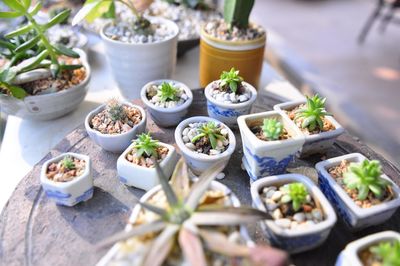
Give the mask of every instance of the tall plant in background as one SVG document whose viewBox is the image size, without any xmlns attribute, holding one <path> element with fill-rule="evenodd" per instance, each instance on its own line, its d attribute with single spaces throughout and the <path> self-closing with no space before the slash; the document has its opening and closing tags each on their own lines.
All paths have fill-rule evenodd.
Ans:
<svg viewBox="0 0 400 266">
<path fill-rule="evenodd" d="M 224 5 L 224 19 L 227 24 L 231 27 L 235 26 L 239 28 L 247 28 L 249 23 L 249 17 L 254 4 L 254 0 L 225 0 Z"/>
</svg>

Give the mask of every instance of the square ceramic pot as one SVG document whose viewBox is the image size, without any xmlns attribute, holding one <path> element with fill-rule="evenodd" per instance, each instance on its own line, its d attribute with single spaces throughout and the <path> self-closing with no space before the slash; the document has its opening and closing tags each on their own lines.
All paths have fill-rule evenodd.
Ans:
<svg viewBox="0 0 400 266">
<path fill-rule="evenodd" d="M 347 245 L 345 249 L 341 252 L 336 261 L 335 266 L 349 266 L 347 265 L 356 266 L 363 266 L 363 264 L 359 257 L 359 253 L 365 249 L 375 244 L 379 244 L 381 242 L 397 240 L 400 241 L 400 235 L 398 232 L 390 231 L 384 231 L 367 236 L 352 242 Z"/>
<path fill-rule="evenodd" d="M 42 187 L 48 198 L 54 201 L 57 205 L 73 206 L 81 202 L 89 200 L 92 197 L 94 189 L 93 186 L 93 181 L 91 169 L 91 162 L 89 156 L 69 152 L 60 155 L 56 157 L 45 162 L 42 167 L 41 172 L 40 179 Z M 77 158 L 86 162 L 86 166 L 83 174 L 77 177 L 70 181 L 66 182 L 56 182 L 51 180 L 47 178 L 46 173 L 48 166 L 53 162 L 57 163 L 58 162 L 68 155 Z"/>
<path fill-rule="evenodd" d="M 344 128 L 331 116 L 325 116 L 326 119 L 331 122 L 335 129 L 330 131 L 323 132 L 316 134 L 308 135 L 304 134 L 305 136 L 305 142 L 302 149 L 301 154 L 302 157 L 317 153 L 323 153 L 324 151 L 332 146 L 338 136 L 339 136 L 344 132 Z M 282 111 L 285 116 L 287 116 L 285 111 L 291 110 L 296 107 L 307 102 L 305 99 L 304 100 L 294 101 L 278 104 L 274 106 L 274 110 Z M 293 125 L 295 123 L 292 121 Z"/>
<path fill-rule="evenodd" d="M 261 227 L 272 245 L 286 250 L 291 253 L 297 253 L 309 250 L 321 245 L 327 238 L 337 219 L 334 210 L 326 198 L 317 186 L 308 178 L 302 175 L 296 174 L 286 174 L 284 175 L 270 176 L 258 180 L 252 183 L 251 188 L 251 194 L 253 202 L 253 206 L 262 211 L 267 212 L 266 208 L 260 196 L 260 193 L 264 187 L 271 186 L 280 186 L 294 182 L 299 182 L 305 185 L 308 191 L 314 200 L 319 202 L 322 207 L 325 219 L 311 227 L 296 229 L 284 229 L 276 225 L 274 221 L 268 220 L 261 222 Z"/>
<path fill-rule="evenodd" d="M 280 174 L 284 173 L 288 164 L 293 160 L 295 154 L 300 151 L 304 143 L 304 136 L 296 126 L 292 123 L 288 117 L 277 111 L 270 111 L 261 113 L 247 115 L 238 117 L 238 123 L 242 140 L 244 156 L 243 161 L 245 167 L 250 177 L 253 181 L 264 176 Z M 261 126 L 264 118 L 274 118 L 281 122 L 286 130 L 292 137 L 292 138 L 286 140 L 266 141 L 258 139 L 250 129 L 250 127 L 261 124 Z"/>
<path fill-rule="evenodd" d="M 356 205 L 355 203 L 345 191 L 328 172 L 329 168 L 339 165 L 343 159 L 350 162 L 360 163 L 366 159 L 367 159 L 364 155 L 357 153 L 353 153 L 342 156 L 329 159 L 316 164 L 316 168 L 319 176 L 318 180 L 320 188 L 335 207 L 338 213 L 349 227 L 357 230 L 382 223 L 389 219 L 400 205 L 400 189 L 389 177 L 384 174 L 381 177 L 389 181 L 392 185 L 394 194 L 394 199 L 373 206 L 369 208 L 362 208 Z"/>
<path fill-rule="evenodd" d="M 140 166 L 130 162 L 126 159 L 126 155 L 133 149 L 135 144 L 133 142 L 122 154 L 117 161 L 117 170 L 119 177 L 120 181 L 126 185 L 136 187 L 147 191 L 159 184 L 157 173 L 154 167 L 150 168 Z M 159 142 L 160 146 L 168 148 L 168 153 L 166 157 L 160 162 L 160 166 L 166 176 L 169 178 L 172 174 L 177 162 L 178 158 L 175 148 L 171 145 Z"/>
</svg>

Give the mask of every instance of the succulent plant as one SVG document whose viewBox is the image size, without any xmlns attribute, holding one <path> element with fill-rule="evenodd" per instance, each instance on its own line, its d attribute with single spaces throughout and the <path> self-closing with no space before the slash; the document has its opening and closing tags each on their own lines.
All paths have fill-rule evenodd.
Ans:
<svg viewBox="0 0 400 266">
<path fill-rule="evenodd" d="M 23 17 L 27 20 L 26 24 L 6 34 L 0 41 L 0 45 L 3 49 L 3 54 L 8 59 L 6 63 L 0 70 L 0 92 L 7 94 L 20 99 L 24 98 L 28 93 L 18 85 L 24 83 L 21 74 L 28 72 L 37 79 L 46 78 L 50 76 L 54 78 L 63 70 L 71 70 L 81 68 L 83 65 L 66 65 L 60 62 L 59 57 L 61 55 L 74 58 L 79 58 L 79 54 L 61 44 L 51 44 L 46 34 L 47 30 L 57 24 L 61 23 L 67 19 L 70 14 L 70 10 L 65 10 L 50 19 L 47 23 L 39 24 L 34 17 L 40 10 L 42 6 L 40 1 L 31 7 L 31 0 L 3 0 L 4 3 L 11 11 L 0 11 L 0 18 L 16 18 Z M 16 80 L 19 80 L 17 85 Z"/>
<path fill-rule="evenodd" d="M 326 98 L 322 98 L 317 94 L 311 98 L 307 96 L 307 100 L 306 107 L 298 110 L 296 112 L 295 120 L 302 118 L 303 120 L 301 127 L 303 128 L 307 128 L 312 131 L 318 128 L 322 130 L 324 125 L 323 118 L 331 114 L 326 111 L 325 106 Z"/>
<path fill-rule="evenodd" d="M 239 77 L 239 70 L 235 70 L 235 68 L 231 68 L 231 69 L 229 72 L 225 71 L 224 70 L 220 76 L 220 82 L 219 84 L 220 88 L 228 87 L 230 88 L 232 92 L 237 93 L 239 87 L 243 79 L 240 75 Z"/>
<path fill-rule="evenodd" d="M 172 101 L 176 101 L 180 99 L 179 98 L 177 95 L 179 91 L 179 90 L 172 85 L 172 84 L 165 82 L 163 82 L 160 89 L 157 93 L 162 102 Z"/>
<path fill-rule="evenodd" d="M 221 129 L 215 122 L 211 121 L 206 124 L 202 125 L 202 126 L 199 130 L 199 134 L 195 136 L 192 140 L 192 143 L 194 143 L 205 136 L 208 139 L 210 143 L 212 148 L 215 149 L 217 146 L 217 141 L 220 140 L 224 142 L 225 138 L 221 133 Z"/>
<path fill-rule="evenodd" d="M 266 137 L 270 140 L 278 140 L 281 135 L 283 131 L 283 124 L 276 119 L 277 118 L 273 118 L 271 119 L 265 119 L 263 120 L 262 131 L 265 137 Z"/>
<path fill-rule="evenodd" d="M 136 151 L 136 155 L 138 158 L 143 156 L 144 154 L 150 157 L 154 156 L 153 157 L 158 158 L 157 149 L 159 146 L 159 144 L 158 140 L 154 140 L 151 136 L 150 133 L 142 133 L 140 136 L 139 134 L 137 139 L 133 141 L 135 145 L 134 144 L 134 148 L 138 151 Z"/>
<path fill-rule="evenodd" d="M 380 162 L 376 160 L 365 160 L 360 163 L 351 163 L 347 171 L 343 174 L 344 178 L 343 180 L 346 187 L 350 189 L 356 189 L 358 193 L 357 199 L 361 200 L 365 200 L 371 190 L 375 197 L 380 198 L 384 195 L 385 190 L 391 183 L 385 179 L 381 177 L 382 173 Z"/>
<path fill-rule="evenodd" d="M 110 99 L 112 100 L 108 101 L 106 108 L 108 117 L 113 121 L 121 121 L 125 119 L 127 115 L 125 110 L 124 105 L 117 100 L 115 99 Z"/>
<path fill-rule="evenodd" d="M 286 194 L 282 197 L 281 201 L 285 203 L 292 202 L 292 206 L 294 210 L 294 211 L 298 211 L 307 200 L 306 200 L 308 193 L 306 186 L 302 183 L 298 182 L 294 182 L 294 183 L 287 184 L 283 186 L 283 190 Z"/>
<path fill-rule="evenodd" d="M 154 237 L 144 255 L 144 260 L 140 265 L 149 266 L 161 266 L 170 254 L 171 250 L 178 246 L 181 252 L 181 256 L 185 258 L 188 265 L 208 265 L 204 249 L 228 257 L 239 257 L 247 260 L 253 265 L 284 265 L 287 259 L 286 254 L 271 248 L 258 246 L 252 247 L 234 243 L 229 241 L 227 236 L 221 228 L 237 228 L 237 226 L 265 219 L 270 219 L 270 215 L 266 213 L 250 207 L 230 207 L 217 204 L 199 207 L 200 201 L 208 190 L 211 183 L 217 175 L 223 169 L 223 165 L 217 163 L 202 174 L 197 181 L 191 184 L 186 163 L 181 159 L 177 164 L 170 183 L 156 161 L 155 165 L 162 191 L 166 195 L 167 207 L 160 203 L 163 207 L 153 205 L 146 202 L 139 202 L 144 209 L 155 214 L 157 218 L 153 222 L 134 225 L 130 231 L 125 231 L 118 233 L 103 241 L 97 246 L 102 247 L 135 237 L 152 234 Z"/>
<path fill-rule="evenodd" d="M 247 28 L 249 23 L 249 17 L 254 4 L 254 0 L 225 0 L 224 3 L 224 19 L 226 23 L 232 27 L 235 26 L 239 28 Z"/>
<path fill-rule="evenodd" d="M 388 241 L 382 242 L 377 245 L 370 247 L 370 251 L 374 256 L 374 257 L 378 259 L 382 266 L 399 266 L 400 264 L 400 240 L 395 240 L 393 241 Z"/>
<path fill-rule="evenodd" d="M 210 8 L 204 0 L 164 0 L 167 2 L 171 4 L 177 5 L 181 5 L 194 9 L 206 10 Z"/>
<path fill-rule="evenodd" d="M 61 165 L 66 169 L 68 170 L 72 170 L 76 168 L 73 158 L 70 156 L 65 156 L 61 161 Z"/>
</svg>

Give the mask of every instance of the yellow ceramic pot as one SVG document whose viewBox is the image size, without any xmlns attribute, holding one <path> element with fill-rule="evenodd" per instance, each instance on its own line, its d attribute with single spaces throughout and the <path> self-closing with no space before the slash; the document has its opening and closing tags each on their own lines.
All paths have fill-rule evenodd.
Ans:
<svg viewBox="0 0 400 266">
<path fill-rule="evenodd" d="M 221 40 L 214 37 L 207 33 L 202 29 L 201 33 L 200 50 L 200 85 L 205 88 L 211 81 L 218 80 L 222 71 L 228 71 L 233 67 L 238 70 L 240 70 L 240 74 L 244 79 L 244 80 L 257 88 L 259 83 L 262 68 L 266 38 L 266 34 L 257 39 L 249 41 L 231 41 Z"/>
</svg>

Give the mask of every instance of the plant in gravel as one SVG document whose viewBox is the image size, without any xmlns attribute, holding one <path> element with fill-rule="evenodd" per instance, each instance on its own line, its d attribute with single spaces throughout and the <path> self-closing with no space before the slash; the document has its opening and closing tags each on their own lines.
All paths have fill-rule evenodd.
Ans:
<svg viewBox="0 0 400 266">
<path fill-rule="evenodd" d="M 0 18 L 16 18 L 23 17 L 28 21 L 17 29 L 4 35 L 4 39 L 0 39 L 0 45 L 3 49 L 3 55 L 7 60 L 6 64 L 0 69 L 0 92 L 22 99 L 27 95 L 27 92 L 17 84 L 14 83 L 16 79 L 20 79 L 18 84 L 23 84 L 22 74 L 30 72 L 30 76 L 34 76 L 35 78 L 28 81 L 38 80 L 50 76 L 55 78 L 64 70 L 74 70 L 82 67 L 82 65 L 67 65 L 61 62 L 58 58 L 62 55 L 73 58 L 79 58 L 79 54 L 61 44 L 51 44 L 45 32 L 50 28 L 66 20 L 70 14 L 70 10 L 65 10 L 50 19 L 47 23 L 39 24 L 34 17 L 40 10 L 42 6 L 40 1 L 31 7 L 31 0 L 4 0 L 3 2 L 11 11 L 0 11 Z"/>
<path fill-rule="evenodd" d="M 381 198 L 384 194 L 386 187 L 390 185 L 390 182 L 385 179 L 381 177 L 382 173 L 380 162 L 376 160 L 365 160 L 361 163 L 351 163 L 349 166 L 348 171 L 343 174 L 344 178 L 343 180 L 345 185 L 348 189 L 356 189 L 358 193 L 357 199 L 362 200 L 366 200 L 370 190 L 376 198 Z"/>
<path fill-rule="evenodd" d="M 70 156 L 65 156 L 61 161 L 61 165 L 66 169 L 68 170 L 72 170 L 76 168 L 73 158 Z"/>
<path fill-rule="evenodd" d="M 167 82 L 163 82 L 161 85 L 161 88 L 159 89 L 157 94 L 161 101 L 164 102 L 171 101 L 175 101 L 179 100 L 178 94 L 179 90 L 179 89 L 176 88 L 171 84 Z"/>
<path fill-rule="evenodd" d="M 375 246 L 370 247 L 370 251 L 374 256 L 376 258 L 380 261 L 382 266 L 399 266 L 400 264 L 400 240 L 394 240 L 396 241 L 392 241 L 382 242 Z"/>
<path fill-rule="evenodd" d="M 107 104 L 106 108 L 108 116 L 112 121 L 121 121 L 125 119 L 127 115 L 123 104 L 121 104 L 118 100 L 114 99 L 111 99 Z"/>
<path fill-rule="evenodd" d="M 231 69 L 229 72 L 225 71 L 224 70 L 220 76 L 220 88 L 225 88 L 229 87 L 232 92 L 237 93 L 238 89 L 238 88 L 243 80 L 244 79 L 240 76 L 239 75 L 239 70 L 235 70 L 235 68 L 231 68 Z"/>
<path fill-rule="evenodd" d="M 210 8 L 204 0 L 163 0 L 171 4 L 178 5 L 182 5 L 188 7 L 192 9 L 204 10 L 208 10 Z"/>
<path fill-rule="evenodd" d="M 306 198 L 308 194 L 307 188 L 304 184 L 299 182 L 297 182 L 293 183 L 287 184 L 283 186 L 283 191 L 286 195 L 282 196 L 281 201 L 284 203 L 292 202 L 292 206 L 294 211 L 298 211 L 305 202 L 306 204 Z"/>
<path fill-rule="evenodd" d="M 135 145 L 134 144 L 134 148 L 138 151 L 136 151 L 136 155 L 138 158 L 143 156 L 144 154 L 148 157 L 153 157 L 158 158 L 157 149 L 159 146 L 159 141 L 155 140 L 151 137 L 150 133 L 142 133 L 140 136 L 139 134 L 137 139 L 133 141 Z"/>
<path fill-rule="evenodd" d="M 326 111 L 325 106 L 326 98 L 322 98 L 317 94 L 312 97 L 307 97 L 306 107 L 300 109 L 296 111 L 295 120 L 302 118 L 303 120 L 301 126 L 303 128 L 308 128 L 309 132 L 319 128 L 321 131 L 324 125 L 323 120 L 325 116 L 332 115 Z"/>
<path fill-rule="evenodd" d="M 249 21 L 249 17 L 254 4 L 254 0 L 225 0 L 224 3 L 224 19 L 227 24 L 231 26 L 231 30 L 233 26 L 244 29 L 248 27 Z"/>
<path fill-rule="evenodd" d="M 283 125 L 281 122 L 277 121 L 278 120 L 274 118 L 272 119 L 265 119 L 263 120 L 262 131 L 265 137 L 266 137 L 270 140 L 278 140 L 281 135 L 283 131 Z"/>
<path fill-rule="evenodd" d="M 211 121 L 207 123 L 202 125 L 199 129 L 199 134 L 195 136 L 192 140 L 192 143 L 194 143 L 200 139 L 204 137 L 206 137 L 209 141 L 213 149 L 216 149 L 218 140 L 224 141 L 225 137 L 221 134 L 221 129 L 215 122 Z"/>
</svg>

